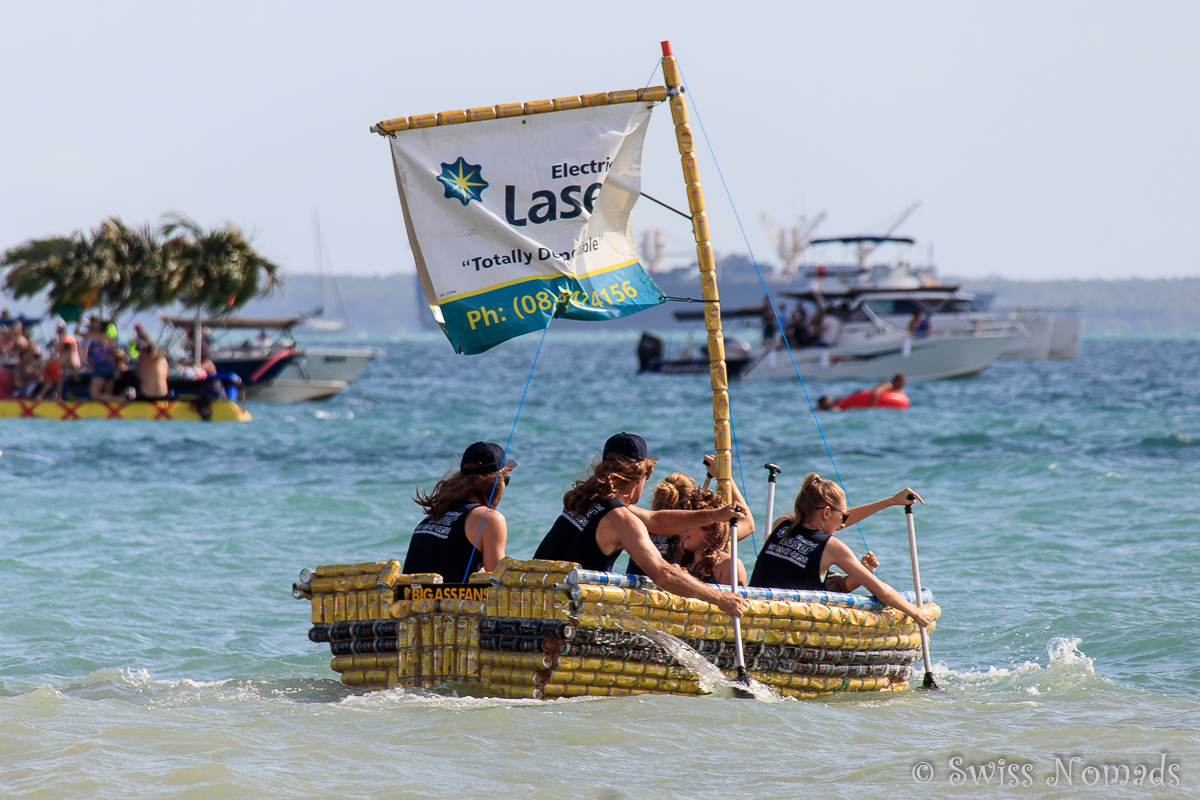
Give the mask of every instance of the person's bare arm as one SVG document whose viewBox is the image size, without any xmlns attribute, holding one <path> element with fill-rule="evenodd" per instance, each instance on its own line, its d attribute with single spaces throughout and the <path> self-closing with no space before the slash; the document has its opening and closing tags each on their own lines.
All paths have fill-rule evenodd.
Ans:
<svg viewBox="0 0 1200 800">
<path fill-rule="evenodd" d="M 745 505 L 735 502 L 718 509 L 692 510 L 669 510 L 651 511 L 635 506 L 626 506 L 646 528 L 658 535 L 671 535 L 719 521 L 728 521 L 736 516 L 740 528 L 749 515 Z"/>
<path fill-rule="evenodd" d="M 848 527 L 886 508 L 897 506 L 907 505 L 916 502 L 924 503 L 923 499 L 913 490 L 907 487 L 891 497 L 878 501 L 849 509 L 849 516 L 843 527 Z M 913 496 L 912 500 L 907 499 L 909 495 Z"/>
<path fill-rule="evenodd" d="M 872 400 L 871 401 L 871 407 L 877 407 L 881 393 L 892 390 L 893 384 L 889 381 L 885 381 L 876 385 L 871 391 Z"/>
<path fill-rule="evenodd" d="M 851 593 L 861 585 L 859 581 L 847 575 L 838 574 L 834 576 L 827 576 L 824 583 L 826 590 L 845 593 Z M 864 567 L 873 574 L 877 571 L 879 561 L 873 552 L 868 551 L 860 560 Z"/>
<path fill-rule="evenodd" d="M 729 557 L 726 552 L 714 565 L 713 572 L 713 582 L 718 584 L 729 585 L 730 581 L 729 576 Z M 738 586 L 745 586 L 748 584 L 746 572 L 743 562 L 739 559 L 737 562 L 738 576 Z"/>
<path fill-rule="evenodd" d="M 651 543 L 647 532 L 636 515 L 621 513 L 634 508 L 615 509 L 603 518 L 597 531 L 598 543 L 602 539 L 615 538 L 634 562 L 641 566 L 648 577 L 664 590 L 681 596 L 695 598 L 715 605 L 731 616 L 741 617 L 746 607 L 746 601 L 738 595 L 721 591 L 699 581 L 683 570 L 665 562 L 656 547 Z"/>
<path fill-rule="evenodd" d="M 832 556 L 832 563 L 844 570 L 848 577 L 867 589 L 879 600 L 901 611 L 909 616 L 922 627 L 927 627 L 931 621 L 929 613 L 924 608 L 919 609 L 900 595 L 895 589 L 880 580 L 858 561 L 849 547 L 836 538 L 830 538 L 825 549 L 826 558 Z"/>
<path fill-rule="evenodd" d="M 507 532 L 506 519 L 502 513 L 494 509 L 488 510 L 485 506 L 471 510 L 465 525 L 465 532 L 472 543 L 478 542 L 475 546 L 483 553 L 484 570 L 492 571 L 505 554 Z"/>
</svg>

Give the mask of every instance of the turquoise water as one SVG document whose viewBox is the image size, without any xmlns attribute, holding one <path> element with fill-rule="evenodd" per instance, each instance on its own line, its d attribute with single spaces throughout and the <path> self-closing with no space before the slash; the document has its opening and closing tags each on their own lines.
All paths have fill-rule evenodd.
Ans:
<svg viewBox="0 0 1200 800">
<path fill-rule="evenodd" d="M 1002 362 L 978 378 L 911 386 L 912 410 L 852 412 L 820 418 L 853 504 L 913 486 L 929 501 L 916 514 L 923 578 L 945 611 L 931 642 L 941 693 L 772 702 L 651 697 L 538 702 L 457 698 L 421 691 L 356 694 L 335 681 L 327 648 L 307 642 L 308 609 L 288 592 L 299 569 L 323 563 L 401 558 L 420 512 L 409 498 L 417 484 L 428 489 L 474 439 L 506 440 L 538 343 L 530 337 L 471 358 L 452 355 L 443 338 L 429 335 L 383 341 L 391 355 L 370 367 L 354 391 L 323 405 L 253 406 L 250 424 L 5 420 L 0 427 L 0 797 L 426 797 L 435 795 L 561 797 L 822 797 L 1054 796 L 1200 797 L 1200 602 L 1195 594 L 1200 558 L 1200 341 L 1190 337 L 1088 340 L 1079 362 Z M 701 473 L 700 456 L 712 448 L 706 378 L 635 375 L 635 335 L 548 335 L 510 452 L 520 463 L 502 506 L 510 525 L 510 555 L 529 557 L 558 510 L 563 489 L 611 433 L 624 429 L 643 434 L 666 471 Z M 784 467 L 777 509 L 788 503 L 805 471 L 833 472 L 798 383 L 755 383 L 733 387 L 733 411 L 747 497 L 762 525 L 767 460 Z M 889 508 L 861 526 L 886 580 L 903 589 L 910 581 L 903 513 Z M 1105 788 L 1105 766 L 1129 766 L 1130 783 Z M 990 786 L 966 769 L 994 764 Z M 836 393 L 858 387 L 825 385 L 813 391 Z M 857 531 L 843 538 L 861 553 Z M 1147 779 L 1131 785 L 1140 764 Z"/>
</svg>

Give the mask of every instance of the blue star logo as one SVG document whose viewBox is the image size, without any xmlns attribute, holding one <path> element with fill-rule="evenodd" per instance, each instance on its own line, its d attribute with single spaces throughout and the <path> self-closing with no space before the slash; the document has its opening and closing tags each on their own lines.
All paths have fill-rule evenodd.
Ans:
<svg viewBox="0 0 1200 800">
<path fill-rule="evenodd" d="M 481 202 L 482 191 L 490 185 L 482 178 L 480 166 L 468 164 L 461 156 L 453 164 L 441 163 L 442 173 L 437 179 L 445 186 L 445 198 L 458 199 L 466 207 L 472 199 Z"/>
</svg>

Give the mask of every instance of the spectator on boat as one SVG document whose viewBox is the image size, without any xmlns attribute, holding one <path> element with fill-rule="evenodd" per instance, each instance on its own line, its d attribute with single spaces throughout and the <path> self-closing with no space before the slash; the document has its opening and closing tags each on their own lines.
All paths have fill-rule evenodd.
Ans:
<svg viewBox="0 0 1200 800">
<path fill-rule="evenodd" d="M 144 344 L 137 361 L 136 372 L 139 383 L 137 399 L 147 401 L 160 401 L 168 399 L 168 385 L 169 365 L 167 359 L 152 340 Z"/>
<path fill-rule="evenodd" d="M 22 399 L 35 397 L 42 381 L 42 371 L 38 362 L 38 356 L 36 350 L 31 347 L 27 347 L 19 353 L 19 362 L 14 374 L 14 382 L 13 397 Z"/>
<path fill-rule="evenodd" d="M 902 374 L 897 374 L 889 381 L 883 381 L 871 389 L 871 407 L 878 407 L 880 396 L 886 392 L 898 392 L 907 396 L 904 392 L 906 384 L 906 377 Z"/>
<path fill-rule="evenodd" d="M 750 586 L 805 590 L 826 590 L 824 576 L 832 566 L 838 566 L 849 579 L 843 586 L 863 586 L 881 601 L 907 614 L 923 627 L 931 622 L 928 612 L 911 604 L 889 585 L 879 580 L 872 572 L 878 567 L 878 560 L 870 553 L 860 562 L 848 546 L 836 538 L 836 532 L 888 507 L 906 505 L 914 501 L 925 502 L 912 490 L 907 487 L 891 497 L 872 503 L 848 509 L 844 493 L 837 484 L 810 473 L 806 477 L 795 500 L 793 513 L 776 520 L 759 556 L 750 580 Z"/>
<path fill-rule="evenodd" d="M 714 507 L 710 505 L 695 506 L 695 497 L 700 494 L 716 496 L 698 487 L 694 479 L 683 473 L 676 472 L 669 475 L 656 485 L 651 504 L 651 511 L 677 509 L 691 510 Z M 680 534 L 668 535 L 658 534 L 648 527 L 650 540 L 664 560 L 670 564 L 677 564 L 682 553 L 680 547 Z M 754 530 L 752 514 L 748 523 L 739 525 L 739 541 L 749 536 Z M 645 575 L 645 571 L 631 556 L 626 572 L 630 574 Z M 715 457 L 707 454 L 703 459 L 709 478 L 714 478 Z M 733 500 L 748 509 L 748 506 L 735 484 L 733 490 Z"/>
<path fill-rule="evenodd" d="M 836 346 L 838 338 L 839 322 L 835 315 L 829 313 L 823 308 L 818 310 L 813 319 L 812 326 L 816 346 L 829 348 Z"/>
<path fill-rule="evenodd" d="M 126 351 L 119 349 L 114 352 L 114 359 L 117 376 L 114 381 L 112 392 L 114 396 L 123 399 L 131 400 L 135 398 L 139 381 L 135 370 L 130 367 L 130 357 Z"/>
<path fill-rule="evenodd" d="M 564 510 L 537 549 L 534 558 L 576 562 L 586 569 L 610 571 L 621 552 L 628 552 L 633 561 L 641 565 L 656 584 L 669 592 L 710 602 L 732 615 L 741 616 L 747 603 L 740 596 L 720 591 L 667 564 L 649 538 L 648 528 L 667 536 L 736 516 L 741 523 L 749 520 L 746 509 L 734 502 L 717 509 L 649 511 L 636 507 L 647 480 L 653 472 L 656 460 L 648 454 L 645 440 L 633 434 L 619 433 L 609 438 L 599 460 L 593 463 L 590 476 L 576 481 L 563 498 Z"/>
<path fill-rule="evenodd" d="M 785 331 L 785 336 L 791 345 L 798 348 L 809 346 L 812 337 L 811 330 L 803 304 L 798 302 L 789 319 L 788 325 Z"/>
<path fill-rule="evenodd" d="M 19 358 L 21 353 L 30 347 L 30 343 L 24 332 L 24 327 L 20 321 L 14 321 L 6 330 L 4 335 L 0 337 L 0 357 L 7 356 L 15 356 Z"/>
<path fill-rule="evenodd" d="M 923 313 L 920 309 L 915 309 L 912 318 L 908 327 L 909 333 L 915 338 L 925 338 L 929 336 L 932 330 L 931 319 L 931 315 Z"/>
<path fill-rule="evenodd" d="M 764 297 L 763 305 L 761 314 L 762 326 L 762 341 L 765 343 L 774 343 L 779 331 L 774 311 L 771 305 L 769 297 Z"/>
<path fill-rule="evenodd" d="M 42 382 L 35 397 L 39 400 L 52 399 L 63 399 L 63 376 L 61 363 L 57 356 L 57 345 L 44 363 L 42 373 Z"/>
<path fill-rule="evenodd" d="M 113 394 L 113 386 L 117 375 L 115 359 L 115 345 L 108 335 L 98 316 L 93 316 L 89 321 L 87 337 L 88 341 L 87 353 L 93 374 L 90 391 L 90 400 L 111 401 L 119 399 Z"/>
<path fill-rule="evenodd" d="M 137 322 L 134 327 L 134 336 L 129 341 L 126 348 L 131 358 L 136 360 L 144 349 L 147 342 L 151 341 L 142 324 Z"/>
<path fill-rule="evenodd" d="M 507 536 L 506 518 L 497 509 L 516 463 L 505 459 L 504 448 L 489 442 L 474 442 L 463 452 L 459 470 L 448 474 L 436 484 L 432 493 L 424 496 L 418 488 L 413 499 L 428 514 L 414 530 L 403 565 L 404 574 L 437 573 L 447 582 L 462 582 L 470 574 L 481 569 L 491 571 L 504 556 Z"/>
</svg>

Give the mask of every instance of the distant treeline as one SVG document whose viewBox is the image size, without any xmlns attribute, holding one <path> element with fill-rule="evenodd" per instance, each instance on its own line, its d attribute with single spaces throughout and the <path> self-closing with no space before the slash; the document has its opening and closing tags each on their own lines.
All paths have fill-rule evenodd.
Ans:
<svg viewBox="0 0 1200 800">
<path fill-rule="evenodd" d="M 1086 331 L 1200 331 L 1200 278 L 1163 279 L 1014 281 L 996 278 L 982 279 L 959 279 L 945 278 L 946 282 L 961 283 L 968 291 L 997 294 L 994 307 L 1032 306 L 1081 306 Z"/>
</svg>

